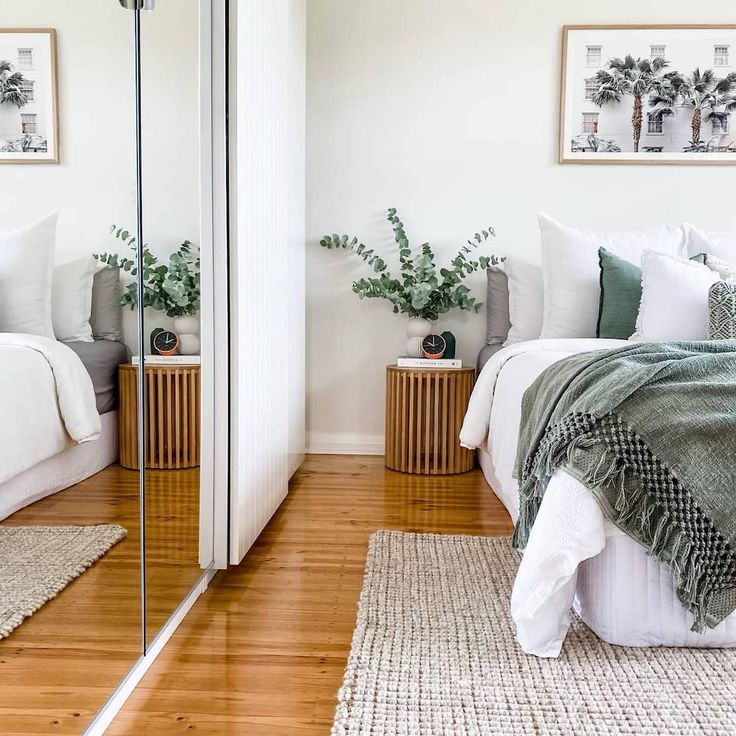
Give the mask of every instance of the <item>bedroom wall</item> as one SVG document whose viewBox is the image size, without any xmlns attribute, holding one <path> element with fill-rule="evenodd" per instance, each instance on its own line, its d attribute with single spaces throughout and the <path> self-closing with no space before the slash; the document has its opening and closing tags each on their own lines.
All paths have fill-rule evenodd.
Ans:
<svg viewBox="0 0 736 736">
<path fill-rule="evenodd" d="M 54 209 L 59 209 L 56 256 L 58 263 L 101 251 L 120 249 L 108 233 L 113 223 L 135 229 L 133 52 L 132 47 L 132 13 L 123 10 L 115 0 L 0 0 L 2 26 L 55 28 L 57 32 L 60 145 L 60 164 L 0 165 L 0 229 L 7 230 L 35 221 Z M 166 256 L 185 239 L 199 241 L 198 0 L 159 0 L 154 13 L 142 15 L 144 107 L 144 195 L 146 238 L 154 252 Z M 132 346 L 135 341 L 135 315 L 127 309 L 124 315 L 125 341 Z M 162 314 L 150 311 L 150 327 L 170 324 Z"/>
<path fill-rule="evenodd" d="M 307 408 L 308 452 L 383 452 L 384 367 L 404 351 L 405 321 L 380 300 L 361 301 L 351 292 L 351 282 L 365 272 L 355 256 L 321 249 L 317 241 L 326 233 L 349 233 L 382 250 L 391 247 L 391 230 L 383 215 L 389 205 L 397 208 L 415 245 L 431 240 L 441 261 L 451 256 L 468 235 L 491 223 L 497 230 L 493 251 L 540 261 L 535 212 L 542 210 L 564 222 L 581 226 L 621 227 L 687 220 L 710 229 L 736 229 L 733 189 L 734 167 L 602 166 L 561 166 L 556 163 L 557 149 L 561 31 L 563 24 L 733 22 L 733 0 L 714 0 L 695 17 L 690 1 L 672 0 L 666 4 L 637 0 L 551 3 L 508 0 L 309 0 L 307 54 Z M 473 365 L 484 340 L 484 314 L 453 313 L 438 324 L 456 334 L 462 360 Z M 478 274 L 473 283 L 475 294 L 483 299 L 484 276 Z"/>
</svg>

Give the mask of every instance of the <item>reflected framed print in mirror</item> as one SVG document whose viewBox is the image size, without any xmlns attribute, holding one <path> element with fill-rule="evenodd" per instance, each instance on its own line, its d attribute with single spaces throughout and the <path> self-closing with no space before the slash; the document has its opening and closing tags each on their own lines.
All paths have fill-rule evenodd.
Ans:
<svg viewBox="0 0 736 736">
<path fill-rule="evenodd" d="M 0 28 L 0 163 L 59 163 L 59 140 L 56 29 Z"/>
</svg>

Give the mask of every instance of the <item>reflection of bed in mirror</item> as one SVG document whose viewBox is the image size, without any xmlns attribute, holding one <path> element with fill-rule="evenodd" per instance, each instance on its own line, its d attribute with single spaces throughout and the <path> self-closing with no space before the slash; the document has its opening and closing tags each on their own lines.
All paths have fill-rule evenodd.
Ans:
<svg viewBox="0 0 736 736">
<path fill-rule="evenodd" d="M 118 364 L 126 360 L 127 348 L 119 342 L 100 340 L 63 344 L 47 338 L 6 333 L 0 343 L 0 383 L 0 392 L 4 393 L 4 418 L 0 434 L 5 434 L 3 470 L 0 474 L 0 520 L 30 504 L 84 480 L 118 460 L 117 396 L 116 377 Z M 93 432 L 95 419 L 99 419 L 99 433 Z M 48 349 L 53 357 L 49 361 L 42 349 Z"/>
</svg>

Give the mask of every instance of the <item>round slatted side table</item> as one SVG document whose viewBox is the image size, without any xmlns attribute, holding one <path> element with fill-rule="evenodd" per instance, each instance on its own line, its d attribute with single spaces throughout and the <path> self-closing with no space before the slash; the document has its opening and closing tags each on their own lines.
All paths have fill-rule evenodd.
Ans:
<svg viewBox="0 0 736 736">
<path fill-rule="evenodd" d="M 386 431 L 385 464 L 387 468 L 408 473 L 432 475 L 456 474 L 470 471 L 474 466 L 474 452 L 461 447 L 459 443 L 459 434 L 474 382 L 475 370 L 471 368 L 455 369 L 413 369 L 386 366 Z"/>
<path fill-rule="evenodd" d="M 200 366 L 179 364 L 165 365 L 152 364 L 145 367 L 145 392 L 147 435 L 145 454 L 145 468 L 150 469 L 181 469 L 197 467 L 200 463 Z M 119 367 L 119 442 L 120 464 L 127 469 L 138 469 L 137 380 L 139 365 L 124 364 Z"/>
</svg>

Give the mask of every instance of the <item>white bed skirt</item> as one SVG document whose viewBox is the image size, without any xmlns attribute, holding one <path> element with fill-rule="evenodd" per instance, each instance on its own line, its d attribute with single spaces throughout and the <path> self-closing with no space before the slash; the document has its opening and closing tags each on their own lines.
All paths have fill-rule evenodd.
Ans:
<svg viewBox="0 0 736 736">
<path fill-rule="evenodd" d="M 0 485 L 0 520 L 33 503 L 84 480 L 117 461 L 118 457 L 118 411 L 111 411 L 101 416 L 102 432 L 98 440 L 75 445 L 16 476 Z"/>
<path fill-rule="evenodd" d="M 702 634 L 692 633 L 693 615 L 682 606 L 674 589 L 672 573 L 665 564 L 648 555 L 643 546 L 620 531 L 606 538 L 606 545 L 601 553 L 582 562 L 578 567 L 573 608 L 587 626 L 603 640 L 611 644 L 627 646 L 661 646 L 725 648 L 736 647 L 736 614 L 732 614 L 714 629 L 708 629 Z M 514 519 L 518 505 L 518 499 L 495 491 L 505 486 L 496 477 L 492 459 L 484 449 L 478 449 L 478 458 L 486 480 Z M 505 485 L 506 494 L 511 493 L 510 484 Z"/>
</svg>

